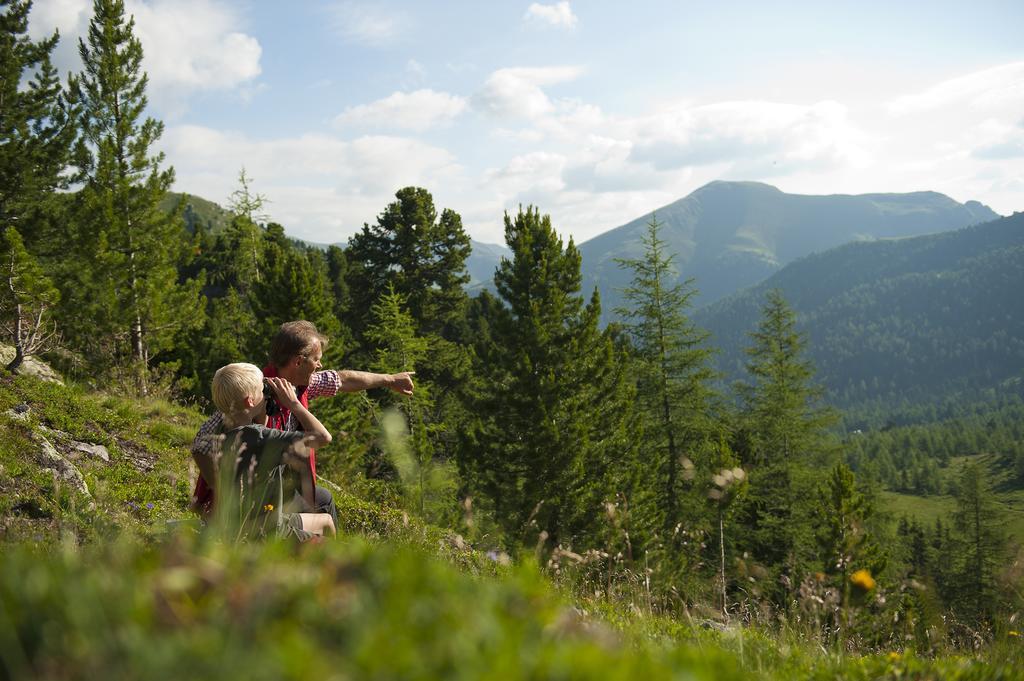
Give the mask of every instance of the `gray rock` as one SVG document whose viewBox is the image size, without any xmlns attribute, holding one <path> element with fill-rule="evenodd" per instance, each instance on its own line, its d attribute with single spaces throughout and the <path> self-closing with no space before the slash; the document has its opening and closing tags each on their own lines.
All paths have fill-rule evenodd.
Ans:
<svg viewBox="0 0 1024 681">
<path fill-rule="evenodd" d="M 75 452 L 80 452 L 99 459 L 106 463 L 110 463 L 110 456 L 109 452 L 105 446 L 101 445 L 72 440 L 70 444 Z"/>
<path fill-rule="evenodd" d="M 34 438 L 40 446 L 37 452 L 37 459 L 43 468 L 54 471 L 61 479 L 69 484 L 79 493 L 91 499 L 91 495 L 81 473 L 73 464 L 60 454 L 52 444 L 42 435 L 36 434 Z"/>
<path fill-rule="evenodd" d="M 6 416 L 14 420 L 23 421 L 27 421 L 30 409 L 29 405 L 25 404 L 19 404 L 10 409 L 5 412 Z"/>
<path fill-rule="evenodd" d="M 62 384 L 64 384 L 59 374 L 46 363 L 34 357 L 30 356 L 24 360 L 22 365 L 17 369 L 16 373 L 34 376 L 42 380 Z M 4 344 L 0 344 L 0 365 L 6 366 L 15 356 L 15 351 L 14 347 Z"/>
</svg>

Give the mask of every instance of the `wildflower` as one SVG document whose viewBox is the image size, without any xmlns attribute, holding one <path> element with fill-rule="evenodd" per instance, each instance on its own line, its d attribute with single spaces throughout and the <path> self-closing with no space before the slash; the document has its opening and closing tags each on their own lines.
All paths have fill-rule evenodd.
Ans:
<svg viewBox="0 0 1024 681">
<path fill-rule="evenodd" d="M 263 509 L 265 512 L 269 512 L 274 510 L 274 505 L 270 503 L 263 505 Z"/>
<path fill-rule="evenodd" d="M 1014 637 L 1019 637 L 1020 635 L 1019 631 L 1014 630 L 1010 630 L 1009 632 L 1008 630 L 1008 635 Z"/>
<path fill-rule="evenodd" d="M 850 576 L 850 581 L 853 585 L 866 592 L 874 589 L 876 585 L 876 581 L 871 575 L 869 571 L 865 569 L 859 569 Z"/>
<path fill-rule="evenodd" d="M 887 658 L 890 662 L 895 662 L 899 660 L 901 656 L 898 651 L 892 651 L 888 653 Z"/>
</svg>

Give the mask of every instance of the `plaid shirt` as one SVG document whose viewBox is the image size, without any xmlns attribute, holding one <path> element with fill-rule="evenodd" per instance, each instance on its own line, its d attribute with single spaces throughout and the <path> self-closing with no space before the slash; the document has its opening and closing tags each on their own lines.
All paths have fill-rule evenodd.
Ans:
<svg viewBox="0 0 1024 681">
<path fill-rule="evenodd" d="M 224 415 L 218 411 L 203 423 L 194 439 L 190 450 L 194 457 L 213 457 L 221 444 L 220 436 Z M 313 373 L 308 386 L 299 389 L 307 400 L 337 395 L 341 387 L 341 378 L 336 370 L 325 370 Z M 211 510 L 213 497 L 212 490 L 206 484 L 204 479 L 200 476 L 197 481 L 191 504 L 193 510 L 204 512 Z M 285 431 L 297 431 L 303 429 L 293 413 L 289 413 L 282 429 L 280 423 L 271 425 Z"/>
</svg>

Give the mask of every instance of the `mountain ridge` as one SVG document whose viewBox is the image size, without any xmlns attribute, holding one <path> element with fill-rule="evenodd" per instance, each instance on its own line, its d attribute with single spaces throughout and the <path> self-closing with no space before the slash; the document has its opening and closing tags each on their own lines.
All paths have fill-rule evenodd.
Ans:
<svg viewBox="0 0 1024 681">
<path fill-rule="evenodd" d="M 713 181 L 682 198 L 580 244 L 583 261 L 583 283 L 585 292 L 597 287 L 606 303 L 606 321 L 613 317 L 608 313 L 621 303 L 620 290 L 629 284 L 630 275 L 617 266 L 616 258 L 640 258 L 644 252 L 641 239 L 653 214 L 663 224 L 661 236 L 669 253 L 675 254 L 680 281 L 694 277 L 698 295 L 694 298 L 697 306 L 708 304 L 762 280 L 796 258 L 852 241 L 911 236 L 946 231 L 1001 217 L 976 200 L 962 204 L 939 192 L 808 195 L 787 193 L 771 185 L 758 182 Z"/>
</svg>

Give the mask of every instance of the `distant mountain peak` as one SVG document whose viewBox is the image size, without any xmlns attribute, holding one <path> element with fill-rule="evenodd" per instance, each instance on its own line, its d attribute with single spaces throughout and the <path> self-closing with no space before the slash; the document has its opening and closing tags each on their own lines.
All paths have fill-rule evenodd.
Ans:
<svg viewBox="0 0 1024 681">
<path fill-rule="evenodd" d="M 622 302 L 620 292 L 629 282 L 630 274 L 619 269 L 617 259 L 639 257 L 643 248 L 641 240 L 653 212 L 663 226 L 661 235 L 678 268 L 680 280 L 694 278 L 700 304 L 705 304 L 762 280 L 793 260 L 852 241 L 905 237 L 947 231 L 996 219 L 1001 216 L 977 201 L 962 204 L 944 194 L 932 191 L 893 193 L 813 195 L 791 194 L 763 182 L 716 180 L 701 187 L 686 196 L 582 243 L 584 292 L 599 288 L 605 305 L 605 320 L 610 318 L 609 312 Z"/>
</svg>

